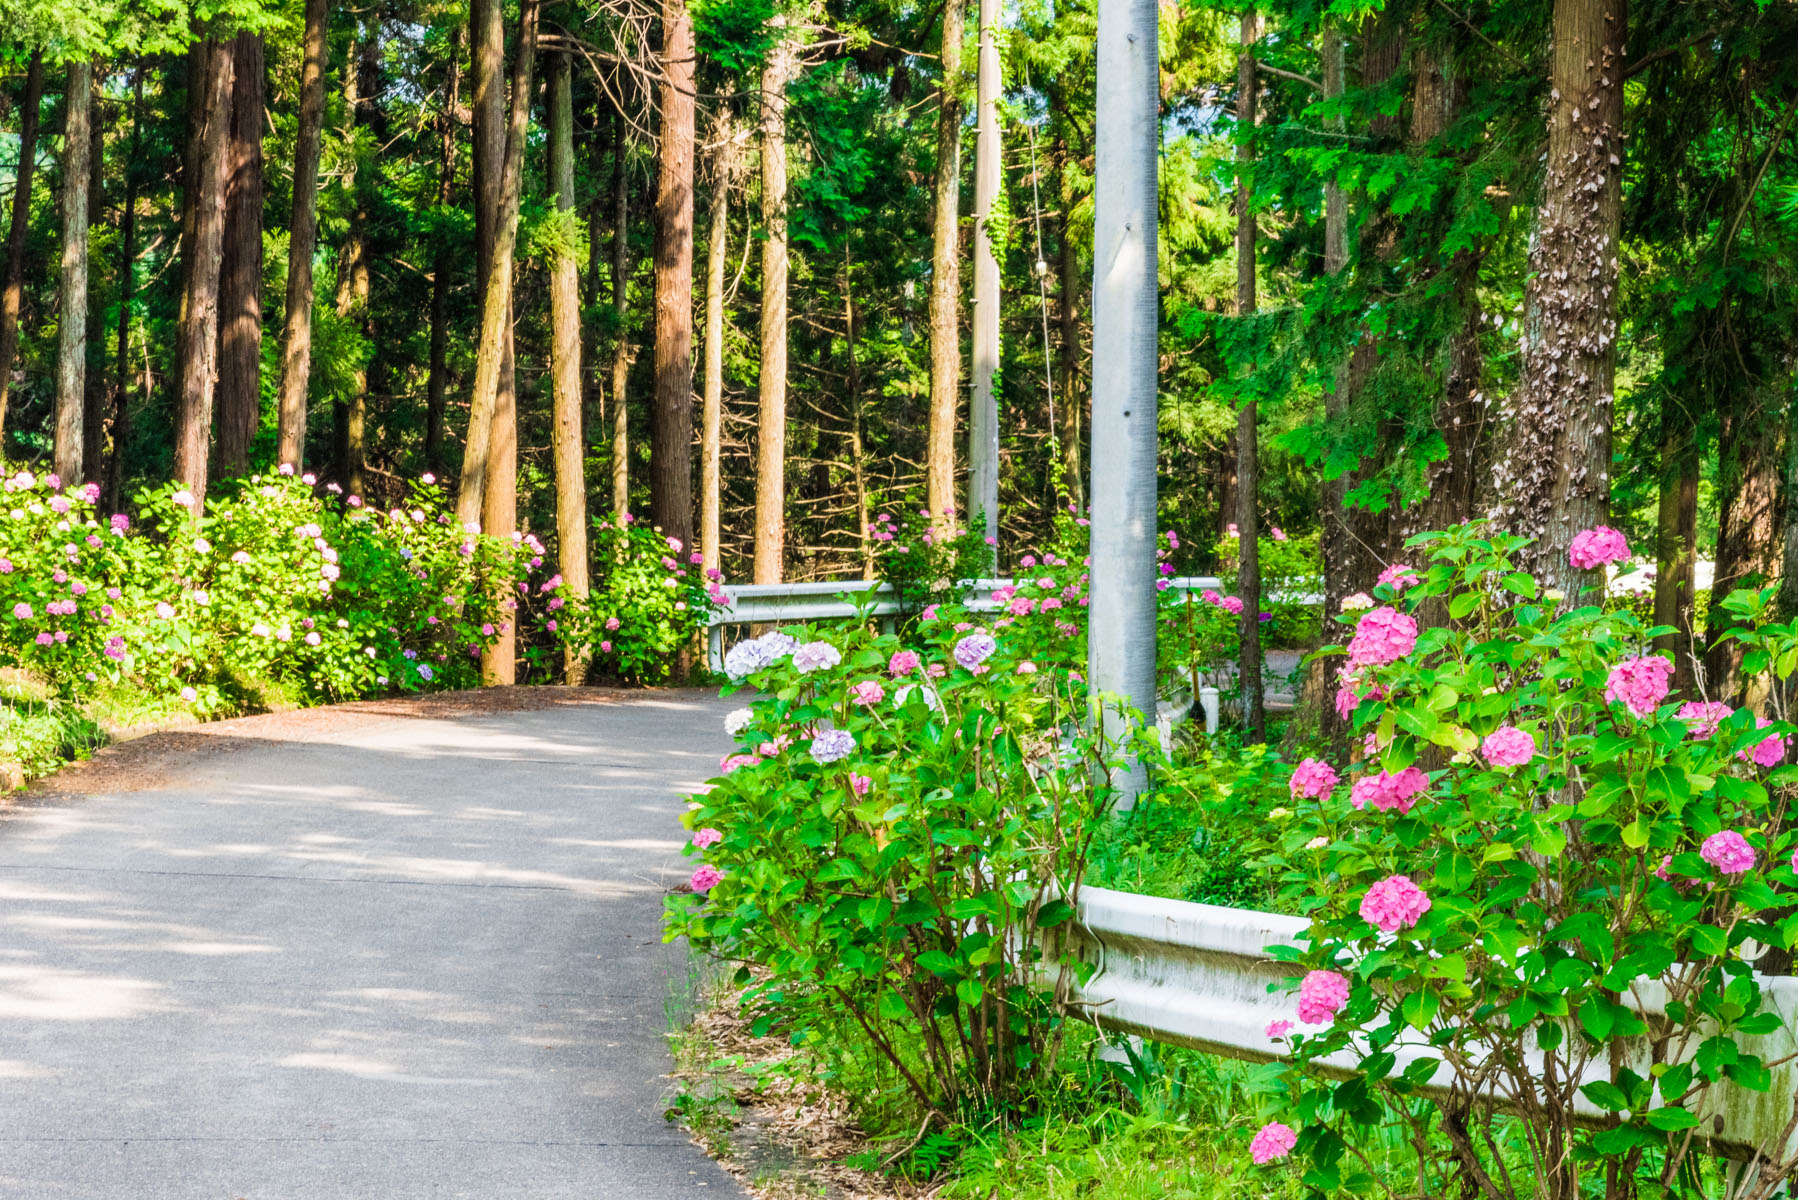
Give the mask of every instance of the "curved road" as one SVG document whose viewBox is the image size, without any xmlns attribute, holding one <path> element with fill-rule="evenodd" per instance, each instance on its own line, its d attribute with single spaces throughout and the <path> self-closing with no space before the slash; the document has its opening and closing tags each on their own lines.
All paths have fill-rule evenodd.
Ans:
<svg viewBox="0 0 1798 1200">
<path fill-rule="evenodd" d="M 663 892 L 686 876 L 680 795 L 712 772 L 727 743 L 719 719 L 728 705 L 699 693 L 513 695 L 508 712 L 480 711 L 478 701 L 364 706 L 226 723 L 179 739 L 202 748 L 164 755 L 158 779 L 121 780 L 101 762 L 62 781 L 92 779 L 93 794 L 53 794 L 0 813 L 0 1198 L 7 1200 L 405 1200 L 441 1197 L 611 1200 L 743 1195 L 662 1113 L 670 1094 L 665 1035 L 690 986 L 685 951 L 660 942 Z"/>
</svg>

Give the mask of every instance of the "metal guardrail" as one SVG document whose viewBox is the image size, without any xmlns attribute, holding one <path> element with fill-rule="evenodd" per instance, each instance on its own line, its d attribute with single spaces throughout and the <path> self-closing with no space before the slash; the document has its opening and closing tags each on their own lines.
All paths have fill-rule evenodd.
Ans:
<svg viewBox="0 0 1798 1200">
<path fill-rule="evenodd" d="M 1271 957 L 1266 947 L 1299 942 L 1308 923 L 1301 918 L 1082 887 L 1072 932 L 1075 953 L 1096 969 L 1085 985 L 1074 988 L 1073 999 L 1099 1024 L 1111 1030 L 1256 1062 L 1280 1058 L 1284 1042 L 1268 1038 L 1265 1028 L 1274 1020 L 1296 1021 L 1296 991 L 1279 987 L 1293 978 L 1294 968 Z M 1795 1146 L 1780 1146 L 1798 1094 L 1798 1061 L 1789 1061 L 1798 1050 L 1798 977 L 1759 977 L 1765 1002 L 1787 1026 L 1763 1037 L 1737 1037 L 1742 1048 L 1772 1065 L 1773 1085 L 1762 1093 L 1723 1083 L 1709 1092 L 1698 1116 L 1716 1154 L 1745 1159 L 1761 1146 L 1789 1154 Z M 1417 1034 L 1412 1041 L 1393 1046 L 1400 1070 L 1415 1058 L 1437 1056 Z M 1649 1064 L 1646 1040 L 1626 1042 L 1625 1063 L 1645 1075 Z M 1325 1068 L 1347 1076 L 1355 1070 L 1357 1057 L 1345 1051 L 1328 1060 Z M 1664 999 L 1657 988 L 1637 988 L 1640 1009 L 1658 1012 Z M 1606 1116 L 1581 1095 L 1575 1102 L 1578 1117 L 1596 1123 Z M 1595 1062 L 1588 1067 L 1587 1082 L 1611 1077 L 1608 1062 Z"/>
<path fill-rule="evenodd" d="M 769 585 L 725 584 L 720 587 L 730 600 L 728 607 L 714 611 L 708 621 L 708 667 L 715 672 L 722 672 L 725 647 L 723 630 L 728 626 L 837 620 L 855 617 L 862 611 L 849 597 L 854 593 L 873 591 L 877 598 L 867 610 L 889 633 L 901 608 L 890 584 L 853 580 L 786 583 Z M 994 591 L 1012 585 L 1012 579 L 976 579 L 968 590 L 967 607 L 976 611 L 994 611 L 1000 606 L 993 598 Z M 1199 703 L 1205 715 L 1207 733 L 1215 733 L 1220 719 L 1217 688 L 1200 688 Z M 1223 583 L 1216 577 L 1175 577 L 1172 587 L 1190 592 L 1223 589 Z"/>
</svg>

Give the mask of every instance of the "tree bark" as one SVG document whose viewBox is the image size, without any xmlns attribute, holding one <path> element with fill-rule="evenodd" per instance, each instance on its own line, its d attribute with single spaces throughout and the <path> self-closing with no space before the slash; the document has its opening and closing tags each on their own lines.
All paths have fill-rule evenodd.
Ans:
<svg viewBox="0 0 1798 1200">
<path fill-rule="evenodd" d="M 713 187 L 710 204 L 704 341 L 700 539 L 703 567 L 707 572 L 720 570 L 721 500 L 722 374 L 724 327 L 724 288 L 728 231 L 728 200 L 735 173 L 736 150 L 734 124 L 727 114 L 719 119 L 711 134 L 715 145 L 712 167 Z"/>
<path fill-rule="evenodd" d="M 120 511 L 126 453 L 129 436 L 129 357 L 131 320 L 136 288 L 136 248 L 138 193 L 137 170 L 142 148 L 144 66 L 140 62 L 133 72 L 132 129 L 129 154 L 123 171 L 125 180 L 119 266 L 119 299 L 115 336 L 115 358 L 110 437 L 111 445 L 105 472 L 105 503 L 112 512 Z"/>
<path fill-rule="evenodd" d="M 1605 520 L 1609 507 L 1622 161 L 1623 79 L 1626 0 L 1555 0 L 1546 171 L 1525 291 L 1524 340 L 1520 377 L 1508 404 L 1509 440 L 1498 468 L 1501 524 L 1510 531 L 1535 539 L 1520 558 L 1544 586 L 1560 588 L 1572 599 L 1595 579 L 1571 566 L 1568 552 L 1574 535 Z"/>
<path fill-rule="evenodd" d="M 219 279 L 223 244 L 227 150 L 234 63 L 222 42 L 206 41 L 195 58 L 204 68 L 195 82 L 201 87 L 197 142 L 190 153 L 194 168 L 193 236 L 187 247 L 188 265 L 180 334 L 181 384 L 176 411 L 174 475 L 196 498 L 196 512 L 208 484 L 210 437 L 216 381 Z"/>
<path fill-rule="evenodd" d="M 261 36 L 240 32 L 228 46 L 235 65 L 227 169 L 225 239 L 220 279 L 218 466 L 222 477 L 240 476 L 248 471 L 250 448 L 260 425 L 260 375 L 262 335 L 263 205 L 262 129 L 264 106 L 264 44 Z"/>
<path fill-rule="evenodd" d="M 760 83 L 760 110 L 763 243 L 754 565 L 754 583 L 781 583 L 784 569 L 784 525 L 788 291 L 786 107 L 786 88 L 796 72 L 796 52 L 784 27 L 767 56 Z"/>
<path fill-rule="evenodd" d="M 997 104 L 1002 83 L 997 37 L 1001 0 L 979 0 L 977 75 L 977 116 L 973 266 L 974 286 L 972 322 L 972 383 L 969 430 L 969 521 L 983 519 L 985 539 L 993 546 L 998 542 L 999 434 L 995 383 L 1001 351 L 1000 306 L 1000 267 L 993 248 L 992 225 L 1002 180 L 1002 146 Z"/>
<path fill-rule="evenodd" d="M 537 0 L 522 0 L 511 99 L 500 178 L 492 252 L 484 298 L 469 428 L 458 511 L 465 523 L 479 517 L 483 529 L 492 536 L 505 537 L 516 526 L 516 411 L 511 376 L 512 274 L 520 201 L 524 144 L 528 134 L 538 17 Z M 511 685 L 516 673 L 516 612 L 502 623 L 500 636 L 483 654 L 483 682 L 490 685 Z M 496 76 L 486 81 L 496 94 L 503 92 L 503 81 Z M 516 601 L 509 596 L 504 601 L 509 612 L 515 610 Z"/>
<path fill-rule="evenodd" d="M 336 479 L 349 495 L 361 496 L 366 489 L 366 419 L 370 361 L 376 352 L 370 323 L 371 267 L 368 245 L 368 209 L 369 181 L 361 177 L 365 167 L 373 168 L 373 162 L 364 164 L 359 155 L 351 157 L 345 176 L 345 185 L 355 199 L 348 232 L 340 249 L 334 302 L 338 318 L 361 327 L 370 347 L 370 359 L 359 362 L 351 372 L 350 394 L 336 401 L 337 459 L 335 466 Z M 364 27 L 346 72 L 344 141 L 353 145 L 356 126 L 372 124 L 380 60 L 380 26 L 372 19 Z"/>
<path fill-rule="evenodd" d="M 966 0 L 945 0 L 942 19 L 941 72 L 937 126 L 937 155 L 932 184 L 933 222 L 933 249 L 929 297 L 930 407 L 926 468 L 927 502 L 933 524 L 940 532 L 952 531 L 955 490 L 955 443 L 961 371 L 959 313 L 959 224 L 960 144 L 963 107 L 959 97 Z"/>
<path fill-rule="evenodd" d="M 433 265 L 425 459 L 428 469 L 440 477 L 448 472 L 444 449 L 447 422 L 448 342 L 448 302 L 451 275 L 454 269 L 454 248 L 449 239 L 440 235 Z M 449 61 L 446 70 L 444 110 L 439 120 L 439 166 L 437 203 L 440 211 L 448 211 L 454 182 L 456 131 L 460 118 L 460 67 L 466 28 L 459 24 L 454 31 Z"/>
<path fill-rule="evenodd" d="M 17 352 L 23 292 L 24 260 L 29 231 L 30 205 L 36 165 L 37 143 L 44 79 L 42 51 L 33 51 L 27 71 L 20 123 L 20 158 L 16 174 L 7 243 L 6 272 L 0 290 L 0 458 L 4 449 L 4 429 L 14 362 Z"/>
<path fill-rule="evenodd" d="M 84 383 L 83 416 L 83 453 L 80 479 L 99 482 L 103 474 L 107 388 L 105 331 L 103 325 L 103 306 L 91 301 L 87 307 L 86 344 L 89 358 Z M 105 223 L 105 123 L 98 107 L 105 77 L 104 73 L 96 63 L 91 102 L 93 109 L 89 124 L 88 221 L 90 226 Z"/>
<path fill-rule="evenodd" d="M 857 520 L 858 540 L 863 580 L 873 581 L 876 577 L 875 549 L 871 526 L 871 509 L 865 460 L 861 395 L 862 383 L 856 348 L 860 325 L 855 297 L 848 242 L 846 237 L 843 283 L 845 310 L 845 380 L 851 417 L 849 447 Z"/>
<path fill-rule="evenodd" d="M 695 73 L 694 25 L 686 0 L 664 0 L 659 182 L 655 216 L 655 264 L 656 321 L 650 476 L 652 518 L 666 536 L 679 540 L 684 549 L 693 543 L 692 453 L 693 422 L 692 305 L 694 215 Z"/>
<path fill-rule="evenodd" d="M 1699 463 L 1690 428 L 1676 428 L 1677 416 L 1664 410 L 1658 514 L 1653 624 L 1673 628 L 1676 632 L 1655 638 L 1654 650 L 1667 654 L 1675 664 L 1674 693 L 1687 698 L 1695 697 L 1694 641 L 1695 553 Z"/>
<path fill-rule="evenodd" d="M 327 59 L 326 30 L 328 18 L 327 0 L 305 0 L 299 118 L 296 135 L 286 297 L 282 341 L 282 371 L 278 401 L 277 460 L 298 470 L 303 464 L 310 365 L 314 287 L 312 261 L 317 239 L 317 189 L 323 123 L 324 73 Z"/>
<path fill-rule="evenodd" d="M 617 329 L 611 366 L 613 413 L 611 460 L 612 506 L 615 522 L 622 528 L 629 515 L 629 429 L 628 392 L 629 372 L 635 352 L 629 338 L 628 319 L 629 249 L 629 209 L 627 123 L 623 111 L 614 115 L 613 136 L 613 210 L 611 294 Z"/>
<path fill-rule="evenodd" d="M 65 117 L 62 174 L 62 241 L 59 316 L 59 355 L 55 406 L 54 469 L 66 484 L 80 482 L 84 453 L 88 307 L 88 214 L 93 78 L 91 61 L 81 60 L 68 63 L 64 100 Z"/>
<path fill-rule="evenodd" d="M 1090 599 L 1088 673 L 1093 696 L 1113 695 L 1152 723 L 1156 707 L 1156 603 L 1158 306 L 1157 173 L 1160 139 L 1159 100 L 1158 9 L 1155 0 L 1130 0 L 1100 6 L 1096 42 L 1097 74 L 1093 310 Z M 1144 766 L 1134 761 L 1110 780 L 1119 808 L 1129 808 L 1147 784 Z M 1101 722 L 1104 735 L 1115 741 L 1126 732 L 1126 713 L 1108 702 Z"/>
<path fill-rule="evenodd" d="M 1252 395 L 1239 408 L 1237 434 L 1237 491 L 1236 522 L 1239 534 L 1237 596 L 1243 604 L 1239 619 L 1240 641 L 1239 686 L 1246 737 L 1254 743 L 1265 740 L 1260 622 L 1261 582 L 1258 555 L 1258 405 Z M 1258 82 L 1254 48 L 1261 35 L 1261 18 L 1251 9 L 1241 16 L 1237 90 L 1237 114 L 1236 255 L 1237 261 L 1236 308 L 1239 318 L 1255 313 L 1257 305 L 1256 278 L 1257 236 L 1252 198 L 1255 152 L 1250 140 L 1258 120 Z"/>
<path fill-rule="evenodd" d="M 551 291 L 553 415 L 552 439 L 555 477 L 558 562 L 562 583 L 558 595 L 579 602 L 588 596 L 587 505 L 584 465 L 583 407 L 579 267 L 572 253 L 561 253 L 551 265 Z M 572 82 L 571 64 L 566 51 L 551 55 L 548 65 L 549 152 L 548 175 L 558 209 L 566 214 L 575 208 Z M 577 687 L 585 678 L 586 656 L 572 639 L 564 642 L 564 681 Z"/>
</svg>

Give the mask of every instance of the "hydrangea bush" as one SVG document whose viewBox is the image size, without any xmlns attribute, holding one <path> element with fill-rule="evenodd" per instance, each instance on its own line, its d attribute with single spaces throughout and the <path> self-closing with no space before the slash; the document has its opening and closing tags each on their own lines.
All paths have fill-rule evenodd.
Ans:
<svg viewBox="0 0 1798 1200">
<path fill-rule="evenodd" d="M 1041 608 L 1063 589 L 1033 582 L 984 620 L 953 607 L 927 607 L 905 639 L 872 633 L 872 622 L 823 633 L 809 627 L 770 633 L 731 648 L 725 664 L 735 684 L 753 686 L 760 696 L 726 721 L 739 744 L 689 813 L 694 853 L 703 857 L 686 896 L 672 902 L 668 932 L 712 953 L 759 969 L 742 975 L 759 1032 L 779 1029 L 798 1041 L 831 1036 L 858 1036 L 889 1063 L 920 1106 L 947 1119 L 963 1108 L 1011 1105 L 1060 1037 L 1056 994 L 1068 983 L 1056 952 L 1037 949 L 1069 915 L 1091 842 L 1111 801 L 1091 780 L 1117 757 L 1081 733 L 1087 698 L 1060 607 Z"/>
<path fill-rule="evenodd" d="M 1312 918 L 1307 945 L 1286 950 L 1301 977 L 1293 1026 L 1271 1031 L 1291 1052 L 1267 1074 L 1272 1121 L 1254 1139 L 1257 1163 L 1304 1157 L 1304 1183 L 1318 1190 L 1376 1190 L 1375 1146 L 1410 1146 L 1421 1194 L 1489 1197 L 1689 1194 L 1721 1087 L 1766 1092 L 1773 1067 L 1758 1039 L 1779 1028 L 1754 962 L 1792 947 L 1798 840 L 1788 814 L 1796 783 L 1780 687 L 1771 687 L 1771 715 L 1669 692 L 1672 664 L 1649 649 L 1654 632 L 1634 615 L 1544 591 L 1511 560 L 1523 542 L 1470 527 L 1417 539 L 1428 567 L 1396 568 L 1347 619 L 1354 623 L 1337 701 L 1355 729 L 1352 762 L 1303 761 L 1289 779 L 1292 808 L 1275 860 L 1286 904 Z M 1766 621 L 1769 594 L 1731 596 L 1749 672 L 1787 682 L 1798 662 L 1798 629 Z M 1629 553 L 1620 534 L 1600 529 L 1574 542 L 1575 564 L 1592 570 Z M 1776 1144 L 1751 1193 L 1768 1196 L 1793 1167 Z M 1763 1096 L 1783 1125 L 1794 1097 Z M 1447 624 L 1426 625 L 1423 612 L 1446 613 Z"/>
<path fill-rule="evenodd" d="M 626 514 L 622 523 L 596 520 L 589 543 L 598 581 L 585 600 L 561 594 L 560 575 L 539 586 L 548 632 L 581 647 L 596 672 L 633 683 L 660 683 L 668 679 L 680 654 L 694 646 L 711 613 L 729 604 L 716 571 L 704 574 L 701 553 Z"/>
</svg>

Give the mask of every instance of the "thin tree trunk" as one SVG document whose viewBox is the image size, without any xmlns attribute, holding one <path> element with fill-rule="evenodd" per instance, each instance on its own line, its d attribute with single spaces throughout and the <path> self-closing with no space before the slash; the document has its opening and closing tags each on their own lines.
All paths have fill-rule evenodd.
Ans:
<svg viewBox="0 0 1798 1200">
<path fill-rule="evenodd" d="M 578 265 L 572 254 L 560 254 L 551 266 L 553 417 L 552 437 L 556 486 L 556 516 L 558 560 L 562 583 L 558 595 L 580 602 L 588 595 L 587 511 L 582 420 L 581 322 Z M 549 179 L 559 211 L 569 213 L 575 208 L 572 82 L 571 64 L 567 52 L 555 52 L 548 61 Z M 586 656 L 572 639 L 564 642 L 564 682 L 577 687 L 585 678 Z"/>
<path fill-rule="evenodd" d="M 1239 534 L 1237 595 L 1242 605 L 1240 617 L 1239 687 L 1246 735 L 1253 743 L 1265 740 L 1262 675 L 1263 664 L 1260 632 L 1261 582 L 1258 556 L 1258 405 L 1252 396 L 1240 405 L 1237 433 L 1237 495 L 1236 522 Z M 1257 306 L 1256 281 L 1257 236 L 1251 190 L 1256 151 L 1249 140 L 1258 121 L 1258 87 L 1255 46 L 1261 35 L 1261 20 L 1252 9 L 1241 16 L 1238 73 L 1237 123 L 1238 127 L 1236 203 L 1237 313 L 1240 318 L 1254 313 Z"/>
<path fill-rule="evenodd" d="M 1146 721 L 1153 722 L 1156 705 L 1155 623 L 1156 591 L 1158 309 L 1157 240 L 1159 117 L 1158 10 L 1156 0 L 1102 4 L 1098 17 L 1093 310 L 1090 598 L 1088 672 L 1092 693 L 1118 695 Z M 1129 808 L 1147 783 L 1140 762 L 1112 779 L 1119 807 Z M 1124 714 L 1107 705 L 1102 729 L 1112 739 L 1124 733 Z"/>
<path fill-rule="evenodd" d="M 79 482 L 84 461 L 85 397 L 87 354 L 89 172 L 91 168 L 92 63 L 82 59 L 68 63 L 64 101 L 65 114 L 62 195 L 62 241 L 59 318 L 59 356 L 55 407 L 54 468 L 65 483 Z"/>
<path fill-rule="evenodd" d="M 659 182 L 655 216 L 655 267 L 656 321 L 650 474 L 652 518 L 666 536 L 677 539 L 685 549 L 693 543 L 692 452 L 693 421 L 692 306 L 694 213 L 695 75 L 694 25 L 686 0 L 664 0 Z"/>
<path fill-rule="evenodd" d="M 27 71 L 20 126 L 20 155 L 13 192 L 13 202 L 7 241 L 7 262 L 4 283 L 0 288 L 0 458 L 4 449 L 4 429 L 14 362 L 17 352 L 23 292 L 24 257 L 29 231 L 30 206 L 36 165 L 37 143 L 44 78 L 42 51 L 33 51 Z"/>
<path fill-rule="evenodd" d="M 1609 512 L 1622 161 L 1623 77 L 1627 0 L 1555 0 L 1546 173 L 1529 262 L 1520 378 L 1509 401 L 1510 439 L 1498 468 L 1502 526 L 1535 541 L 1520 558 L 1542 583 L 1575 597 L 1594 580 L 1570 564 L 1568 551 L 1574 534 L 1602 522 Z"/>
<path fill-rule="evenodd" d="M 613 413 L 611 461 L 612 507 L 615 522 L 622 528 L 629 514 L 629 456 L 628 385 L 629 371 L 635 356 L 628 329 L 629 239 L 627 121 L 621 110 L 614 117 L 613 156 L 613 210 L 611 296 L 618 331 L 611 366 Z"/>
<path fill-rule="evenodd" d="M 1653 624 L 1673 628 L 1675 632 L 1655 638 L 1654 649 L 1669 655 L 1675 664 L 1674 687 L 1676 694 L 1690 699 L 1695 696 L 1694 642 L 1695 552 L 1699 463 L 1689 428 L 1679 428 L 1677 415 L 1665 410 L 1658 512 Z"/>
<path fill-rule="evenodd" d="M 241 475 L 248 471 L 250 448 L 260 425 L 260 375 L 262 335 L 263 205 L 262 129 L 264 106 L 264 44 L 261 36 L 241 32 L 228 46 L 234 61 L 232 124 L 229 135 L 226 228 L 220 283 L 218 460 L 221 477 Z"/>
<path fill-rule="evenodd" d="M 89 358 L 84 383 L 83 414 L 83 455 L 80 476 L 83 480 L 99 482 L 103 476 L 107 387 L 105 332 L 103 322 L 103 305 L 93 302 L 90 289 L 90 300 L 87 306 L 86 344 Z M 105 76 L 97 68 L 92 89 L 93 114 L 89 122 L 88 220 L 90 225 L 105 225 L 105 123 L 98 107 Z"/>
<path fill-rule="evenodd" d="M 296 135 L 286 297 L 282 342 L 282 371 L 278 401 L 277 460 L 298 470 L 303 464 L 310 365 L 314 287 L 312 261 L 317 239 L 317 189 L 323 123 L 324 73 L 327 59 L 326 30 L 329 9 L 326 0 L 305 0 L 299 120 Z"/>
<path fill-rule="evenodd" d="M 429 471 L 441 477 L 447 470 L 444 449 L 447 418 L 448 346 L 448 299 L 455 252 L 449 239 L 440 235 L 433 265 L 425 459 Z M 448 212 L 453 185 L 457 125 L 460 119 L 460 68 L 466 28 L 459 24 L 454 31 L 444 90 L 444 111 L 440 118 L 439 141 L 438 208 Z"/>
<path fill-rule="evenodd" d="M 204 66 L 197 144 L 193 149 L 194 176 L 193 235 L 187 247 L 189 265 L 180 336 L 181 386 L 176 412 L 174 475 L 200 502 L 204 497 L 208 481 L 210 438 L 216 380 L 219 278 L 224 235 L 226 163 L 234 62 L 222 42 L 203 42 L 199 60 Z"/>
<path fill-rule="evenodd" d="M 856 349 L 859 327 L 848 241 L 845 237 L 844 281 L 846 381 L 851 418 L 849 447 L 857 517 L 858 543 L 862 565 L 862 578 L 871 581 L 876 578 L 874 543 L 871 527 L 871 512 L 864 451 L 861 389 L 862 383 Z"/>
<path fill-rule="evenodd" d="M 722 368 L 724 329 L 724 283 L 726 267 L 729 192 L 733 181 L 736 151 L 733 122 L 727 114 L 714 125 L 713 187 L 710 204 L 704 342 L 700 542 L 703 568 L 708 572 L 720 569 L 721 499 Z"/>
<path fill-rule="evenodd" d="M 781 583 L 784 569 L 785 454 L 788 296 L 786 89 L 796 70 L 796 52 L 784 28 L 767 56 L 760 81 L 760 104 L 763 243 L 754 565 L 754 583 Z"/>
<path fill-rule="evenodd" d="M 351 158 L 344 181 L 355 200 L 348 233 L 339 253 L 335 306 L 339 319 L 359 325 L 365 335 L 373 334 L 370 324 L 371 267 L 368 245 L 368 213 L 369 181 L 361 177 L 365 165 L 358 156 Z M 336 473 L 338 481 L 350 495 L 360 496 L 366 489 L 366 410 L 371 360 L 364 360 L 352 368 L 350 394 L 337 401 L 334 419 L 338 435 Z M 379 23 L 372 20 L 366 24 L 346 73 L 344 141 L 350 144 L 357 126 L 372 124 L 380 58 Z M 372 336 L 367 337 L 371 359 L 377 351 Z"/>
<path fill-rule="evenodd" d="M 504 334 L 498 330 L 506 304 L 492 327 L 484 319 L 495 255 L 506 142 L 506 100 L 503 11 L 501 0 L 471 0 L 469 12 L 472 137 L 471 160 L 476 238 L 476 294 L 481 298 L 483 318 L 477 345 L 477 375 L 466 434 L 458 494 L 458 519 L 464 524 L 479 524 L 483 514 L 492 418 L 504 362 L 492 361 L 488 366 L 495 375 L 493 396 L 483 396 L 479 376 L 480 362 Z"/>
<path fill-rule="evenodd" d="M 929 301 L 930 405 L 926 468 L 927 502 L 933 524 L 941 531 L 952 530 L 955 489 L 955 443 L 961 371 L 959 313 L 959 227 L 960 145 L 963 108 L 959 95 L 966 0 L 945 0 L 942 17 L 941 78 L 937 124 L 937 155 L 932 184 L 933 246 Z"/>
<path fill-rule="evenodd" d="M 1063 484 L 1067 500 L 1077 511 L 1085 508 L 1084 476 L 1082 470 L 1082 416 L 1090 396 L 1079 384 L 1080 332 L 1078 312 L 1080 275 L 1077 248 L 1073 238 L 1071 214 L 1075 199 L 1068 167 L 1070 151 L 1064 140 L 1059 147 L 1061 209 L 1059 225 L 1060 321 L 1059 367 L 1061 380 L 1062 428 L 1060 432 Z"/>
<path fill-rule="evenodd" d="M 105 503 L 112 512 L 120 511 L 129 429 L 129 339 L 136 286 L 137 170 L 142 148 L 144 66 L 140 62 L 134 71 L 130 152 L 124 167 L 125 186 L 119 266 L 119 300 L 116 325 L 115 372 L 110 438 L 111 446 L 106 468 Z"/>
<path fill-rule="evenodd" d="M 997 405 L 994 387 L 1000 359 L 1000 268 L 993 246 L 992 227 L 1002 179 L 1002 146 L 997 104 L 1002 83 L 997 37 L 1001 0 L 979 0 L 973 273 L 972 368 L 969 433 L 969 521 L 983 518 L 985 539 L 996 546 L 998 530 L 999 442 Z"/>
</svg>

